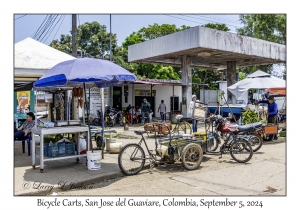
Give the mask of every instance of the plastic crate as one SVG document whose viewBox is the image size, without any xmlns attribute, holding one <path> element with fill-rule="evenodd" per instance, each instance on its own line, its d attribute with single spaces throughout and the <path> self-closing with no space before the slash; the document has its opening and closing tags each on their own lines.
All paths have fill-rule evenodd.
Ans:
<svg viewBox="0 0 300 210">
<path fill-rule="evenodd" d="M 61 157 L 66 155 L 65 148 L 66 150 L 65 142 L 60 142 L 56 144 L 58 145 L 58 156 Z"/>
<path fill-rule="evenodd" d="M 278 126 L 276 125 L 265 125 L 264 128 L 264 133 L 267 134 L 277 134 L 278 132 Z"/>
<path fill-rule="evenodd" d="M 281 131 L 280 133 L 280 137 L 286 137 L 286 131 Z"/>
<path fill-rule="evenodd" d="M 75 153 L 75 144 L 70 142 L 66 142 L 65 145 L 65 152 L 66 156 L 70 155 L 74 155 Z"/>
<path fill-rule="evenodd" d="M 51 158 L 58 157 L 58 145 L 54 144 L 51 146 L 49 146 L 49 143 L 45 143 L 44 146 L 44 156 L 50 157 Z"/>
</svg>

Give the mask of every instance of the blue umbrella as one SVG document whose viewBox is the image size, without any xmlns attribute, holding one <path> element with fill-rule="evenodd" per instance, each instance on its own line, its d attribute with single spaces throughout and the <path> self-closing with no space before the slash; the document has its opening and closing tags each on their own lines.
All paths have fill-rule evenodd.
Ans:
<svg viewBox="0 0 300 210">
<path fill-rule="evenodd" d="M 62 62 L 58 64 L 53 67 L 42 76 L 39 80 L 34 83 L 35 88 L 41 88 L 47 89 L 55 87 L 74 87 L 83 86 L 84 83 L 87 88 L 92 87 L 95 85 L 100 88 L 112 86 L 124 82 L 136 81 L 136 76 L 131 73 L 125 69 L 109 61 L 105 60 L 89 58 L 80 58 L 78 59 L 70 60 Z"/>
<path fill-rule="evenodd" d="M 86 88 L 90 88 L 95 86 L 102 88 L 124 83 L 125 82 L 131 82 L 136 80 L 136 76 L 130 72 L 123 68 L 117 65 L 112 62 L 105 60 L 89 58 L 80 58 L 78 59 L 70 60 L 62 62 L 56 65 L 46 72 L 39 80 L 34 83 L 34 89 L 47 90 L 62 88 L 71 89 L 75 87 L 83 86 L 86 95 Z M 104 114 L 102 108 L 102 140 L 104 141 Z M 89 119 L 89 110 L 87 107 L 87 114 Z M 89 120 L 88 121 L 88 126 L 90 127 Z"/>
</svg>

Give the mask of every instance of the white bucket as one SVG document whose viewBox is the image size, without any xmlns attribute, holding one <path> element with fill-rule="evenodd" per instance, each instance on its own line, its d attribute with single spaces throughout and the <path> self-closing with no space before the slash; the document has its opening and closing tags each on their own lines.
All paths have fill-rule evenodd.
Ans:
<svg viewBox="0 0 300 210">
<path fill-rule="evenodd" d="M 110 144 L 110 148 L 109 153 L 112 154 L 117 154 L 121 151 L 122 147 L 122 142 L 115 142 L 117 143 L 112 143 Z"/>
<path fill-rule="evenodd" d="M 110 151 L 110 147 L 111 143 L 116 143 L 116 139 L 106 139 L 106 141 L 105 148 L 106 146 L 106 151 Z"/>
<path fill-rule="evenodd" d="M 101 168 L 101 151 L 97 150 L 93 152 L 92 151 L 88 151 L 87 153 L 87 157 L 88 165 L 87 163 L 88 169 L 89 170 L 100 170 Z"/>
</svg>

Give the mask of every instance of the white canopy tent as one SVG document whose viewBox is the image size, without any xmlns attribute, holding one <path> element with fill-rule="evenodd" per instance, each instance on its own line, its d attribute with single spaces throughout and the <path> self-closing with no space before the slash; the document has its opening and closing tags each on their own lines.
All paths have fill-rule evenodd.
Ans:
<svg viewBox="0 0 300 210">
<path fill-rule="evenodd" d="M 262 89 L 278 87 L 286 87 L 286 81 L 270 75 L 260 70 L 257 70 L 257 71 L 249 75 L 244 79 L 228 87 L 228 89 L 237 99 L 248 91 L 248 89 Z"/>
<path fill-rule="evenodd" d="M 31 83 L 37 80 L 51 68 L 57 64 L 64 61 L 75 59 L 74 57 L 65 53 L 55 49 L 47 45 L 28 37 L 25 39 L 15 44 L 14 49 L 14 77 L 15 89 Z"/>
</svg>

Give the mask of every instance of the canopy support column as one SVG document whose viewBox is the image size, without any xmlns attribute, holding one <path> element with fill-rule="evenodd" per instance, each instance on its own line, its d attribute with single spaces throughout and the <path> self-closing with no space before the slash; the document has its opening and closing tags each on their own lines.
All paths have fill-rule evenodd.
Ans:
<svg viewBox="0 0 300 210">
<path fill-rule="evenodd" d="M 188 112 L 188 105 L 192 97 L 192 82 L 191 63 L 191 58 L 185 55 L 183 55 L 181 59 L 182 67 L 182 92 L 183 90 L 182 97 L 183 97 L 182 104 L 182 115 L 185 117 L 191 117 L 189 113 Z"/>
<path fill-rule="evenodd" d="M 227 87 L 229 87 L 234 84 L 236 83 L 236 61 L 228 61 L 227 64 Z M 233 104 L 236 102 L 236 99 L 234 95 L 229 91 L 227 91 L 227 94 L 228 100 L 231 100 Z"/>
</svg>

